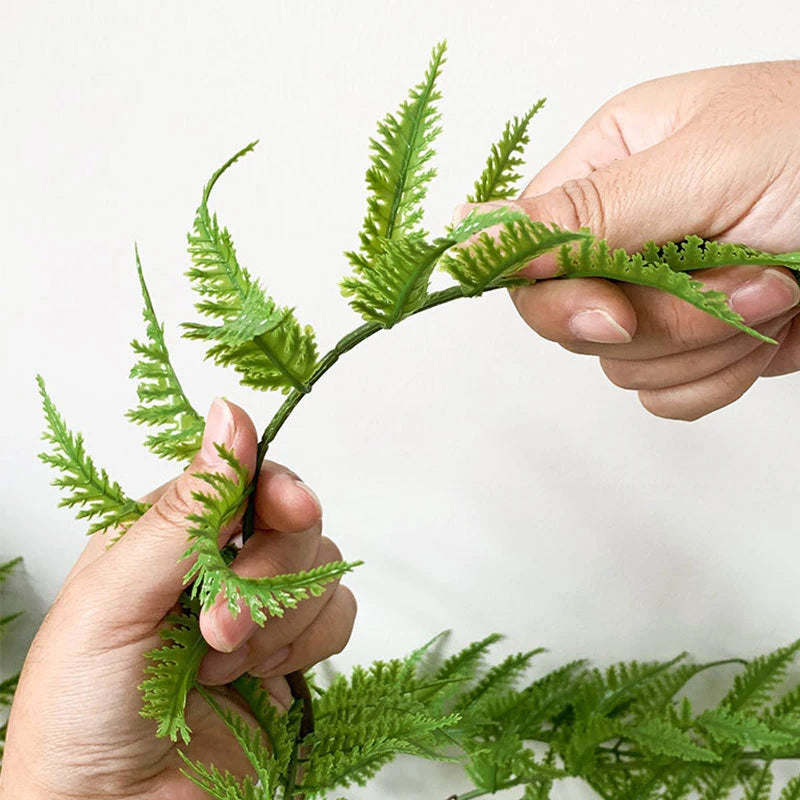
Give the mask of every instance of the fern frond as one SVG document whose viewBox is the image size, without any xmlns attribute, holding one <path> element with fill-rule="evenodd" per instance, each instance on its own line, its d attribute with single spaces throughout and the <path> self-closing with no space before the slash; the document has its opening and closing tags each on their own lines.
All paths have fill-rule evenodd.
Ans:
<svg viewBox="0 0 800 800">
<path fill-rule="evenodd" d="M 780 795 L 779 800 L 800 800 L 800 775 L 790 778 Z"/>
<path fill-rule="evenodd" d="M 427 185 L 436 173 L 428 164 L 434 154 L 432 143 L 440 131 L 436 102 L 441 98 L 436 83 L 443 65 L 446 43 L 442 42 L 434 47 L 423 82 L 411 90 L 408 100 L 404 101 L 395 114 L 388 114 L 378 127 L 378 137 L 370 140 L 371 164 L 366 174 L 366 182 L 370 193 L 367 202 L 367 212 L 360 235 L 361 252 L 347 254 L 352 263 L 358 268 L 365 266 L 381 253 L 386 240 L 423 233 L 418 227 L 422 217 L 421 203 L 427 191 Z"/>
<path fill-rule="evenodd" d="M 220 364 L 233 366 L 242 376 L 242 383 L 260 390 L 277 389 L 287 394 L 290 390 L 308 391 L 307 382 L 316 367 L 317 353 L 314 331 L 308 326 L 301 327 L 292 309 L 279 307 L 239 263 L 230 233 L 219 225 L 216 214 L 211 215 L 208 208 L 209 195 L 217 181 L 231 165 L 255 147 L 255 141 L 237 153 L 213 174 L 206 186 L 194 220 L 193 231 L 188 235 L 189 251 L 193 265 L 187 273 L 201 299 L 195 306 L 202 314 L 220 319 L 223 323 L 218 326 L 186 324 L 185 337 L 210 341 L 208 356 Z"/>
<path fill-rule="evenodd" d="M 698 800 L 722 800 L 727 797 L 739 781 L 739 777 L 736 762 L 732 761 L 721 765 L 715 769 L 704 773 L 697 782 Z"/>
<path fill-rule="evenodd" d="M 691 278 L 686 273 L 673 271 L 665 262 L 649 262 L 640 254 L 629 255 L 624 250 L 618 249 L 611 252 L 606 240 L 594 241 L 586 238 L 576 250 L 566 245 L 560 249 L 558 256 L 560 271 L 558 277 L 566 278 L 585 277 L 600 277 L 659 289 L 687 302 L 708 314 L 760 340 L 774 344 L 774 340 L 745 325 L 742 317 L 729 306 L 727 294 L 712 290 L 703 290 L 703 284 Z"/>
<path fill-rule="evenodd" d="M 251 712 L 269 741 L 271 752 L 271 763 L 276 775 L 284 775 L 290 762 L 295 741 L 299 733 L 299 716 L 294 717 L 290 714 L 279 714 L 270 700 L 270 695 L 263 687 L 260 679 L 246 674 L 234 681 L 233 686 L 246 702 Z"/>
<path fill-rule="evenodd" d="M 249 776 L 240 780 L 227 771 L 223 772 L 213 765 L 206 765 L 199 761 L 192 761 L 180 749 L 178 753 L 188 768 L 180 770 L 183 775 L 216 800 L 263 800 L 267 797 Z"/>
<path fill-rule="evenodd" d="M 237 714 L 228 709 L 222 708 L 219 704 L 201 685 L 197 687 L 199 693 L 229 730 L 252 766 L 257 778 L 260 791 L 268 798 L 271 794 L 277 775 L 272 755 L 263 739 L 262 730 L 252 728 Z"/>
<path fill-rule="evenodd" d="M 155 454 L 163 458 L 190 461 L 200 448 L 205 421 L 195 410 L 185 394 L 172 365 L 164 337 L 164 326 L 158 321 L 144 277 L 137 245 L 135 255 L 137 270 L 144 303 L 143 317 L 146 323 L 146 341 L 133 340 L 130 345 L 140 358 L 130 371 L 130 378 L 138 379 L 137 390 L 139 404 L 126 413 L 127 418 L 138 424 L 142 424 L 162 429 L 146 437 L 145 444 Z"/>
<path fill-rule="evenodd" d="M 499 664 L 492 667 L 477 683 L 473 688 L 461 695 L 455 705 L 453 710 L 463 716 L 470 710 L 481 705 L 504 690 L 512 687 L 529 666 L 533 657 L 543 652 L 543 647 L 528 652 L 511 655 Z"/>
<path fill-rule="evenodd" d="M 532 260 L 548 252 L 577 241 L 591 240 L 591 235 L 585 230 L 577 232 L 565 231 L 554 225 L 550 226 L 524 218 L 508 222 L 495 237 L 483 232 L 469 245 L 451 250 L 440 261 L 441 267 L 455 278 L 461 286 L 465 296 L 477 296 L 488 289 L 505 285 L 514 285 L 519 281 L 511 276 Z"/>
<path fill-rule="evenodd" d="M 234 478 L 221 473 L 198 473 L 197 477 L 203 480 L 214 492 L 210 493 L 197 491 L 192 494 L 204 510 L 186 517 L 193 524 L 189 531 L 190 544 L 181 558 L 197 557 L 184 577 L 185 583 L 194 580 L 189 593 L 192 598 L 199 598 L 201 607 L 205 610 L 210 609 L 218 594 L 222 593 L 232 614 L 238 615 L 240 599 L 246 604 L 254 621 L 263 626 L 268 616 L 282 617 L 286 609 L 296 607 L 301 600 L 322 594 L 327 584 L 350 571 L 362 562 L 332 562 L 303 572 L 262 578 L 250 578 L 239 576 L 229 567 L 218 547 L 218 542 L 221 528 L 232 519 L 242 506 L 248 493 L 249 477 L 247 470 L 225 446 L 216 445 L 219 456 L 233 470 Z"/>
<path fill-rule="evenodd" d="M 111 480 L 104 469 L 98 471 L 92 459 L 85 451 L 83 438 L 80 433 L 74 434 L 69 430 L 48 394 L 42 376 L 36 376 L 47 426 L 42 438 L 51 445 L 51 452 L 40 453 L 39 458 L 63 474 L 51 483 L 64 491 L 59 505 L 70 508 L 78 507 L 77 519 L 98 519 L 89 528 L 89 534 L 115 527 L 121 528 L 123 532 L 150 507 L 127 497 L 117 482 Z"/>
<path fill-rule="evenodd" d="M 665 263 L 674 271 L 685 271 L 727 266 L 785 266 L 791 269 L 800 269 L 800 252 L 780 254 L 772 254 L 739 244 L 708 241 L 694 235 L 690 235 L 680 243 L 668 242 L 660 246 L 651 241 L 646 243 L 641 253 L 647 263 Z"/>
<path fill-rule="evenodd" d="M 770 749 L 800 743 L 800 737 L 783 731 L 773 729 L 757 718 L 722 706 L 718 708 L 705 711 L 696 719 L 696 723 L 716 741 L 723 744 L 734 744 L 745 747 Z"/>
<path fill-rule="evenodd" d="M 440 239 L 430 243 L 420 237 L 406 237 L 387 241 L 381 251 L 369 266 L 342 280 L 340 284 L 343 296 L 352 298 L 349 305 L 368 322 L 375 322 L 388 329 L 420 308 L 427 297 L 430 278 L 439 258 L 453 244 L 448 239 Z"/>
<path fill-rule="evenodd" d="M 492 145 L 486 166 L 474 186 L 474 194 L 467 197 L 468 203 L 481 203 L 513 197 L 516 193 L 515 183 L 522 177 L 516 171 L 523 163 L 522 157 L 523 148 L 529 143 L 528 128 L 533 116 L 545 105 L 545 99 L 541 98 L 521 117 L 515 117 L 506 124 L 500 140 Z"/>
<path fill-rule="evenodd" d="M 635 742 L 647 752 L 658 755 L 664 755 L 687 761 L 716 762 L 720 760 L 720 756 L 710 749 L 700 746 L 685 732 L 671 724 L 667 719 L 650 718 L 634 727 L 625 729 L 623 735 Z"/>
<path fill-rule="evenodd" d="M 20 675 L 18 673 L 0 682 L 0 706 L 10 706 L 17 686 Z"/>
<path fill-rule="evenodd" d="M 147 652 L 144 656 L 153 663 L 145 667 L 145 673 L 150 676 L 138 688 L 143 694 L 143 706 L 139 713 L 143 718 L 156 720 L 158 724 L 156 735 L 176 741 L 179 735 L 186 744 L 190 741 L 191 731 L 185 719 L 185 707 L 189 692 L 194 686 L 198 670 L 208 647 L 200 631 L 198 616 L 188 609 L 179 615 L 171 615 L 166 618 L 167 627 L 160 629 L 161 640 L 173 643 Z"/>
<path fill-rule="evenodd" d="M 447 236 L 429 242 L 419 235 L 385 240 L 380 252 L 369 265 L 356 266 L 353 275 L 342 280 L 340 284 L 343 296 L 352 298 L 350 306 L 367 321 L 377 323 L 387 329 L 419 310 L 429 296 L 428 287 L 432 273 L 443 254 L 455 245 L 464 242 L 482 229 L 525 217 L 522 212 L 509 208 L 500 208 L 484 213 L 472 212 L 459 224 L 448 230 Z"/>
<path fill-rule="evenodd" d="M 800 650 L 800 640 L 778 649 L 771 653 L 752 659 L 742 674 L 735 677 L 733 686 L 723 699 L 721 705 L 734 711 L 753 710 L 767 703 L 773 691 L 784 679 L 789 668 Z"/>
<path fill-rule="evenodd" d="M 764 766 L 745 786 L 745 792 L 743 800 L 769 800 L 774 779 L 773 776 L 771 763 L 767 762 Z"/>
<path fill-rule="evenodd" d="M 0 585 L 8 579 L 18 564 L 22 562 L 22 557 L 18 556 L 4 563 L 0 564 Z"/>
</svg>

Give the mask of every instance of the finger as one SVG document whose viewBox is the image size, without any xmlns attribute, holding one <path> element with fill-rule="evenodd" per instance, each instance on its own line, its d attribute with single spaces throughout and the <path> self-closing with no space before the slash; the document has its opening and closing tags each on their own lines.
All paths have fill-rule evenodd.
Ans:
<svg viewBox="0 0 800 800">
<path fill-rule="evenodd" d="M 595 279 L 541 281 L 534 286 L 517 289 L 512 297 L 524 320 L 542 336 L 558 342 L 574 352 L 619 359 L 652 359 L 706 346 L 730 339 L 737 334 L 737 330 L 675 296 L 657 289 L 635 285 L 614 285 L 614 294 L 607 289 L 613 284 Z M 722 291 L 729 296 L 731 306 L 750 325 L 774 318 L 797 306 L 800 301 L 800 286 L 787 270 L 746 266 L 711 269 L 696 275 L 706 290 Z M 603 310 L 618 325 L 630 333 L 635 320 L 635 338 L 628 344 L 620 337 L 615 345 L 584 339 L 574 320 L 587 310 Z"/>
<path fill-rule="evenodd" d="M 212 650 L 204 657 L 199 674 L 204 683 L 219 684 L 228 682 L 257 664 L 262 666 L 268 662 L 276 666 L 286 658 L 291 643 L 300 637 L 332 600 L 337 590 L 339 582 L 335 581 L 328 585 L 321 596 L 309 598 L 301 602 L 296 609 L 289 610 L 282 618 L 272 618 L 264 628 L 255 628 L 233 652 Z M 320 551 L 312 567 L 340 559 L 341 555 L 334 543 L 327 539 L 322 539 Z"/>
<path fill-rule="evenodd" d="M 294 671 L 303 671 L 335 654 L 342 652 L 349 641 L 353 630 L 357 611 L 357 604 L 353 593 L 345 586 L 340 585 L 311 625 L 289 644 L 288 652 L 283 660 L 276 664 L 268 657 L 252 666 L 249 671 L 253 674 L 261 676 L 272 676 L 285 675 Z"/>
<path fill-rule="evenodd" d="M 640 403 L 651 413 L 660 417 L 688 421 L 694 421 L 739 399 L 752 385 L 767 367 L 777 352 L 776 346 L 764 343 L 739 361 L 705 378 L 665 389 L 643 390 L 639 392 Z M 788 333 L 789 324 L 775 337 L 780 344 Z"/>
<path fill-rule="evenodd" d="M 788 333 L 775 356 L 763 373 L 761 377 L 772 377 L 786 374 L 800 370 L 800 317 L 796 317 L 792 322 Z"/>
<path fill-rule="evenodd" d="M 189 560 L 180 560 L 187 547 L 188 531 L 193 524 L 186 519 L 188 515 L 204 510 L 192 493 L 210 491 L 209 485 L 197 475 L 203 472 L 223 472 L 231 475 L 231 469 L 217 454 L 214 443 L 223 444 L 253 473 L 257 443 L 255 429 L 251 420 L 241 408 L 227 401 L 214 400 L 209 411 L 202 447 L 185 473 L 172 483 L 156 502 L 103 557 L 97 559 L 81 573 L 80 580 L 85 581 L 89 591 L 100 593 L 107 597 L 124 597 L 124 603 L 115 604 L 111 615 L 113 623 L 140 622 L 144 624 L 157 624 L 176 601 L 184 585 L 184 576 L 191 564 Z M 231 527 L 221 537 L 221 545 L 230 533 Z"/>
<path fill-rule="evenodd" d="M 326 559 L 331 553 L 338 554 L 338 550 L 330 540 L 321 538 L 321 528 L 319 524 L 303 534 L 268 531 L 257 532 L 244 546 L 232 564 L 232 570 L 241 577 L 256 578 L 292 573 L 310 569 L 315 564 L 338 560 L 339 555 Z M 208 611 L 200 611 L 200 628 L 206 641 L 217 651 L 230 652 L 240 647 L 259 627 L 252 619 L 246 604 L 241 599 L 239 605 L 240 610 L 236 617 L 232 614 L 224 597 L 220 595 Z M 299 605 L 304 609 L 308 604 L 312 610 L 319 598 L 310 598 Z M 268 630 L 272 630 L 282 621 L 275 619 L 269 621 Z M 286 616 L 296 613 L 291 611 Z"/>
<path fill-rule="evenodd" d="M 636 312 L 622 289 L 608 281 L 592 278 L 563 281 L 541 281 L 533 286 L 517 288 L 511 291 L 511 297 L 518 311 L 527 324 L 542 337 L 562 343 L 579 343 L 589 342 L 611 344 L 628 344 L 636 331 L 637 323 Z"/>
<path fill-rule="evenodd" d="M 261 639 L 260 632 L 238 652 L 229 654 L 209 653 L 205 657 L 198 674 L 200 682 L 209 685 L 219 685 L 230 682 L 246 672 L 262 677 L 273 678 L 297 670 L 302 670 L 343 650 L 351 635 L 357 610 L 355 598 L 347 587 L 339 586 L 330 594 L 330 599 L 308 625 L 286 643 L 275 649 L 271 641 Z"/>
<path fill-rule="evenodd" d="M 254 499 L 259 526 L 286 532 L 299 532 L 308 530 L 321 519 L 322 509 L 318 496 L 295 473 L 283 466 L 271 461 L 265 461 L 262 466 Z"/>
<path fill-rule="evenodd" d="M 759 340 L 744 333 L 739 333 L 730 339 L 720 343 L 663 357 L 643 360 L 600 358 L 600 365 L 606 375 L 613 383 L 621 388 L 637 390 L 644 389 L 661 389 L 698 380 L 713 374 L 742 359 L 763 343 Z M 794 310 L 756 328 L 765 335 L 774 338 L 794 316 L 798 312 Z"/>
</svg>

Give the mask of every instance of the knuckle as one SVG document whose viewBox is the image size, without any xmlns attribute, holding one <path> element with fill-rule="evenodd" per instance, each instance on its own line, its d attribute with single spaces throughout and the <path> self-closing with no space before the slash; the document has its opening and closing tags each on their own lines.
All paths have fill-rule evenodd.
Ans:
<svg viewBox="0 0 800 800">
<path fill-rule="evenodd" d="M 173 483 L 160 499 L 154 504 L 148 512 L 150 518 L 156 528 L 165 529 L 171 529 L 183 523 L 187 516 L 196 510 L 196 502 L 192 496 L 193 488 L 187 479 L 179 479 Z"/>
<path fill-rule="evenodd" d="M 594 177 L 590 175 L 579 179 L 568 180 L 561 186 L 553 190 L 553 201 L 558 207 L 558 213 L 553 215 L 561 220 L 565 227 L 575 229 L 587 226 L 594 234 L 603 237 L 605 233 L 605 214 L 604 203 Z"/>
</svg>

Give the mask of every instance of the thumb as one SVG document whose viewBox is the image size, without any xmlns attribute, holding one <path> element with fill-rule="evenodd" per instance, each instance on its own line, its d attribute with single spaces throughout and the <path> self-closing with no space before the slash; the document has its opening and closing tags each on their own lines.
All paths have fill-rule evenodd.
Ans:
<svg viewBox="0 0 800 800">
<path fill-rule="evenodd" d="M 213 491 L 197 473 L 221 472 L 232 476 L 231 468 L 218 456 L 214 444 L 224 444 L 252 473 L 255 465 L 257 442 L 255 427 L 246 412 L 236 405 L 216 398 L 212 403 L 208 414 L 201 448 L 186 471 L 172 483 L 150 509 L 132 525 L 122 538 L 87 569 L 88 585 L 105 596 L 119 598 L 114 608 L 107 610 L 117 622 L 157 624 L 176 602 L 183 588 L 183 577 L 191 565 L 191 560 L 180 560 L 188 545 L 188 531 L 191 526 L 186 517 L 203 509 L 192 493 Z M 233 530 L 226 530 L 225 541 L 232 534 Z"/>
<path fill-rule="evenodd" d="M 729 165 L 741 163 L 741 159 L 725 158 L 713 152 L 712 139 L 697 125 L 689 124 L 658 144 L 559 185 L 539 195 L 521 197 L 506 204 L 524 211 L 531 219 L 548 223 L 570 230 L 586 227 L 596 236 L 607 239 L 611 247 L 637 251 L 649 240 L 660 242 L 680 239 L 690 232 L 705 237 L 716 237 L 736 221 L 741 212 L 736 206 L 752 192 L 752 185 L 739 185 L 750 181 L 746 171 Z M 521 273 L 532 278 L 551 278 L 557 271 L 555 254 L 547 254 L 524 269 Z"/>
</svg>

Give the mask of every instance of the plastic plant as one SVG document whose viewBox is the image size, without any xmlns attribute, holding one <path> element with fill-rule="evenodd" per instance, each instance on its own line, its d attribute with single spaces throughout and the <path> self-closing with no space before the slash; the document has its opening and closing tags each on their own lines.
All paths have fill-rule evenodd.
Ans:
<svg viewBox="0 0 800 800">
<path fill-rule="evenodd" d="M 232 237 L 209 207 L 212 191 L 225 172 L 256 145 L 248 144 L 216 171 L 205 185 L 189 236 L 190 280 L 204 321 L 184 324 L 184 336 L 202 342 L 209 358 L 238 372 L 242 383 L 256 390 L 283 392 L 285 400 L 262 434 L 252 483 L 231 452 L 217 448 L 235 475 L 207 474 L 184 557 L 188 560 L 182 612 L 165 619 L 162 647 L 147 654 L 141 714 L 154 721 L 154 735 L 189 742 L 191 733 L 183 714 L 188 691 L 198 691 L 224 721 L 253 766 L 251 775 L 237 776 L 185 758 L 185 775 L 217 800 L 313 798 L 368 779 L 398 754 L 460 762 L 465 767 L 465 787 L 451 797 L 466 800 L 515 786 L 524 800 L 546 799 L 557 780 L 578 776 L 604 798 L 679 800 L 695 792 L 704 800 L 723 798 L 742 785 L 746 800 L 766 800 L 772 788 L 772 761 L 800 757 L 800 686 L 775 696 L 800 647 L 800 641 L 757 659 L 691 664 L 683 654 L 668 662 L 623 663 L 599 671 L 577 661 L 531 680 L 524 678 L 538 650 L 517 654 L 489 667 L 486 654 L 500 636 L 493 634 L 442 661 L 440 636 L 405 657 L 337 675 L 326 689 L 300 672 L 287 676 L 296 701 L 287 715 L 276 712 L 257 678 L 245 675 L 232 684 L 253 712 L 257 729 L 218 705 L 195 680 L 206 647 L 198 629 L 198 611 L 223 593 L 234 614 L 241 599 L 259 625 L 317 593 L 357 564 L 336 561 L 308 572 L 261 579 L 242 579 L 231 570 L 232 548 L 217 549 L 218 530 L 245 502 L 268 448 L 296 407 L 343 355 L 369 337 L 442 304 L 525 283 L 516 273 L 533 258 L 555 251 L 560 270 L 556 280 L 593 276 L 652 287 L 672 294 L 753 337 L 774 341 L 745 325 L 723 293 L 707 290 L 689 271 L 734 264 L 800 266 L 800 253 L 773 255 L 743 245 L 710 243 L 690 234 L 682 243 L 649 243 L 638 253 L 613 250 L 587 230 L 571 231 L 529 219 L 511 207 L 474 212 L 433 239 L 422 227 L 422 202 L 435 171 L 431 164 L 439 125 L 437 84 L 445 53 L 445 43 L 435 46 L 425 76 L 395 113 L 386 115 L 371 143 L 367 208 L 356 249 L 346 254 L 353 270 L 340 287 L 363 322 L 320 356 L 312 327 L 300 325 L 293 308 L 280 306 L 238 260 Z M 205 422 L 188 400 L 171 364 L 164 334 L 148 293 L 137 251 L 136 260 L 144 301 L 145 339 L 133 342 L 139 403 L 127 417 L 152 429 L 145 443 L 157 456 L 186 463 L 198 449 Z M 41 457 L 58 470 L 63 502 L 91 523 L 89 532 L 109 531 L 112 545 L 146 509 L 90 460 L 81 437 L 66 426 L 39 378 L 50 448 Z M 529 124 L 543 100 L 506 125 L 468 199 L 478 203 L 513 198 Z M 741 665 L 729 691 L 717 706 L 697 713 L 681 691 L 695 675 L 728 664 Z M 448 289 L 429 291 L 433 270 L 442 269 L 455 280 Z M 800 800 L 799 776 L 784 788 L 781 800 Z M 244 539 L 252 533 L 252 518 L 245 513 Z"/>
</svg>

